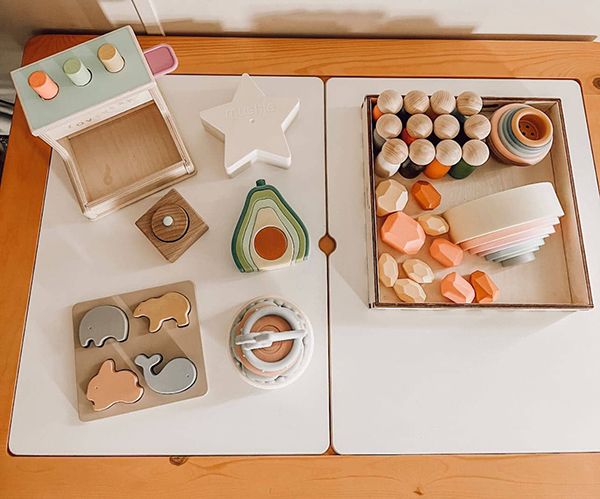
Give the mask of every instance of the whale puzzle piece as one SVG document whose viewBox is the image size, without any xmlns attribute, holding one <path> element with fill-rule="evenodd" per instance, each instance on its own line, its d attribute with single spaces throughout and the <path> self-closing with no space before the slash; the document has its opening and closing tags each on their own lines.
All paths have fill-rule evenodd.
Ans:
<svg viewBox="0 0 600 499">
<path fill-rule="evenodd" d="M 161 328 L 164 321 L 174 319 L 177 323 L 177 327 L 184 327 L 189 325 L 189 314 L 191 310 L 191 305 L 189 301 L 183 294 L 175 292 L 169 292 L 158 298 L 152 298 L 142 302 L 138 305 L 134 312 L 134 318 L 146 317 L 150 320 L 149 329 L 151 333 L 157 332 Z"/>
<path fill-rule="evenodd" d="M 129 332 L 129 321 L 127 315 L 118 307 L 111 305 L 101 305 L 93 308 L 86 313 L 82 319 L 79 328 L 79 337 L 82 347 L 88 347 L 91 341 L 98 347 L 102 347 L 105 342 L 108 338 L 113 338 L 120 342 L 127 340 Z"/>
<path fill-rule="evenodd" d="M 133 403 L 138 401 L 142 396 L 144 392 L 144 388 L 139 384 L 139 378 L 135 372 L 128 370 L 115 371 L 115 360 L 109 359 L 104 361 L 97 375 L 92 378 L 88 385 L 86 395 L 87 399 L 91 401 L 95 411 L 102 411 L 107 409 L 117 403 Z"/>
<path fill-rule="evenodd" d="M 153 368 L 162 362 L 163 356 L 157 353 L 149 357 L 144 354 L 137 355 L 134 362 L 142 369 L 146 383 L 150 389 L 160 394 L 170 395 L 180 393 L 190 388 L 195 382 L 197 378 L 197 369 L 193 362 L 187 358 L 181 357 L 173 359 L 166 364 L 158 374 L 154 373 Z"/>
</svg>

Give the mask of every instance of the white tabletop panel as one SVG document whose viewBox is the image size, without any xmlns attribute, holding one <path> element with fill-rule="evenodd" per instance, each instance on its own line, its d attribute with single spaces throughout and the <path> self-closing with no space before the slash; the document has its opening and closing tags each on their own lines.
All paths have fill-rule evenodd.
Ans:
<svg viewBox="0 0 600 499">
<path fill-rule="evenodd" d="M 330 258 L 331 363 L 333 447 L 342 454 L 486 453 L 600 451 L 600 315 L 598 311 L 600 279 L 600 203 L 580 87 L 572 81 L 397 79 L 345 79 L 331 79 L 326 83 L 329 233 L 337 240 L 337 248 Z M 484 95 L 558 97 L 562 100 L 596 309 L 580 312 L 371 310 L 367 308 L 367 265 L 361 117 L 360 108 L 366 94 L 378 93 L 390 87 L 403 93 L 418 88 L 430 94 L 443 87 L 456 94 L 471 89 Z"/>
<path fill-rule="evenodd" d="M 158 81 L 199 173 L 175 187 L 211 227 L 175 264 L 168 264 L 133 223 L 167 191 L 161 192 L 92 223 L 81 214 L 63 164 L 57 154 L 53 154 L 18 380 L 9 444 L 11 452 L 21 455 L 58 455 L 315 454 L 324 452 L 329 444 L 326 259 L 316 246 L 325 232 L 324 121 L 323 83 L 318 78 L 255 78 L 259 86 L 268 96 L 301 98 L 300 113 L 286 131 L 293 157 L 291 170 L 257 164 L 233 179 L 227 179 L 223 165 L 223 144 L 202 129 L 199 112 L 232 99 L 240 77 L 167 76 Z M 189 279 L 196 283 L 209 393 L 199 398 L 87 423 L 78 420 L 71 307 L 77 302 Z M 307 372 L 291 386 L 270 392 L 254 388 L 242 380 L 230 361 L 228 349 L 229 330 L 236 313 L 245 302 L 261 295 L 279 295 L 295 303 L 311 319 L 315 334 L 315 352 Z M 276 186 L 306 224 L 311 240 L 310 260 L 290 268 L 258 274 L 241 274 L 234 265 L 230 250 L 231 237 L 246 196 L 259 177 Z"/>
</svg>

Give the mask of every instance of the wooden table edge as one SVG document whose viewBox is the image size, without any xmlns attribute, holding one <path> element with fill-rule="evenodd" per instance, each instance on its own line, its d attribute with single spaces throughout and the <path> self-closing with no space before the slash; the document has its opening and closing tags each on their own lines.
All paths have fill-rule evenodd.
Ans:
<svg viewBox="0 0 600 499">
<path fill-rule="evenodd" d="M 9 427 L 48 174 L 50 147 L 30 134 L 21 107 L 16 105 L 0 193 L 0 293 L 0 313 L 5 327 L 0 339 L 0 377 L 0 437 L 5 449 L 0 455 L 0 484 L 9 497 L 76 497 L 107 494 L 112 490 L 135 497 L 150 493 L 182 497 L 261 497 L 269 493 L 281 497 L 363 497 L 367 494 L 404 497 L 442 494 L 446 497 L 523 497 L 600 497 L 600 453 L 448 456 L 338 456 L 332 446 L 323 456 L 95 457 L 14 457 L 8 450 Z M 325 79 L 336 76 L 526 78 L 573 79 L 581 85 L 595 158 L 600 156 L 600 44 L 589 42 L 341 39 L 246 38 L 232 37 L 169 37 L 143 36 L 138 38 L 143 49 L 165 42 L 173 46 L 179 59 L 177 74 L 235 74 L 315 76 Z M 89 39 L 92 35 L 42 35 L 32 38 L 24 48 L 24 65 Z"/>
</svg>

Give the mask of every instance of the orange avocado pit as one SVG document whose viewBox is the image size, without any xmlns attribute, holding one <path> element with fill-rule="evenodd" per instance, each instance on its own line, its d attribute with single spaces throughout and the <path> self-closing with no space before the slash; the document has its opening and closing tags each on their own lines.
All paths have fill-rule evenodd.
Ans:
<svg viewBox="0 0 600 499">
<path fill-rule="evenodd" d="M 254 241 L 255 250 L 258 255 L 265 260 L 273 261 L 279 259 L 285 254 L 287 247 L 287 242 L 286 237 L 282 230 L 273 226 L 269 226 L 261 229 L 256 235 Z"/>
</svg>

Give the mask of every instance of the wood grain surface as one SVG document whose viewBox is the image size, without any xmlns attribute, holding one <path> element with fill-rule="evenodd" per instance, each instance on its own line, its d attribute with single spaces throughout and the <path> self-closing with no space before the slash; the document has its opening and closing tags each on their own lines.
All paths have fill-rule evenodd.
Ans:
<svg viewBox="0 0 600 499">
<path fill-rule="evenodd" d="M 600 454 L 578 454 L 466 456 L 337 456 L 332 449 L 326 455 L 302 457 L 246 457 L 48 458 L 11 456 L 7 446 L 12 403 L 49 166 L 50 147 L 30 134 L 20 106 L 17 102 L 0 193 L 0 315 L 3 325 L 0 341 L 0 438 L 4 448 L 0 455 L 0 496 L 14 499 L 104 497 L 250 498 L 257 497 L 417 498 L 422 497 L 452 499 L 499 498 L 597 499 L 600 495 Z M 143 49 L 165 42 L 173 45 L 179 60 L 178 74 L 229 74 L 330 76 L 544 78 L 576 79 L 581 85 L 596 158 L 600 155 L 600 44 L 584 42 L 375 40 L 176 37 L 139 37 Z M 42 35 L 29 40 L 24 53 L 24 65 L 87 40 L 89 36 L 65 35 Z"/>
</svg>

